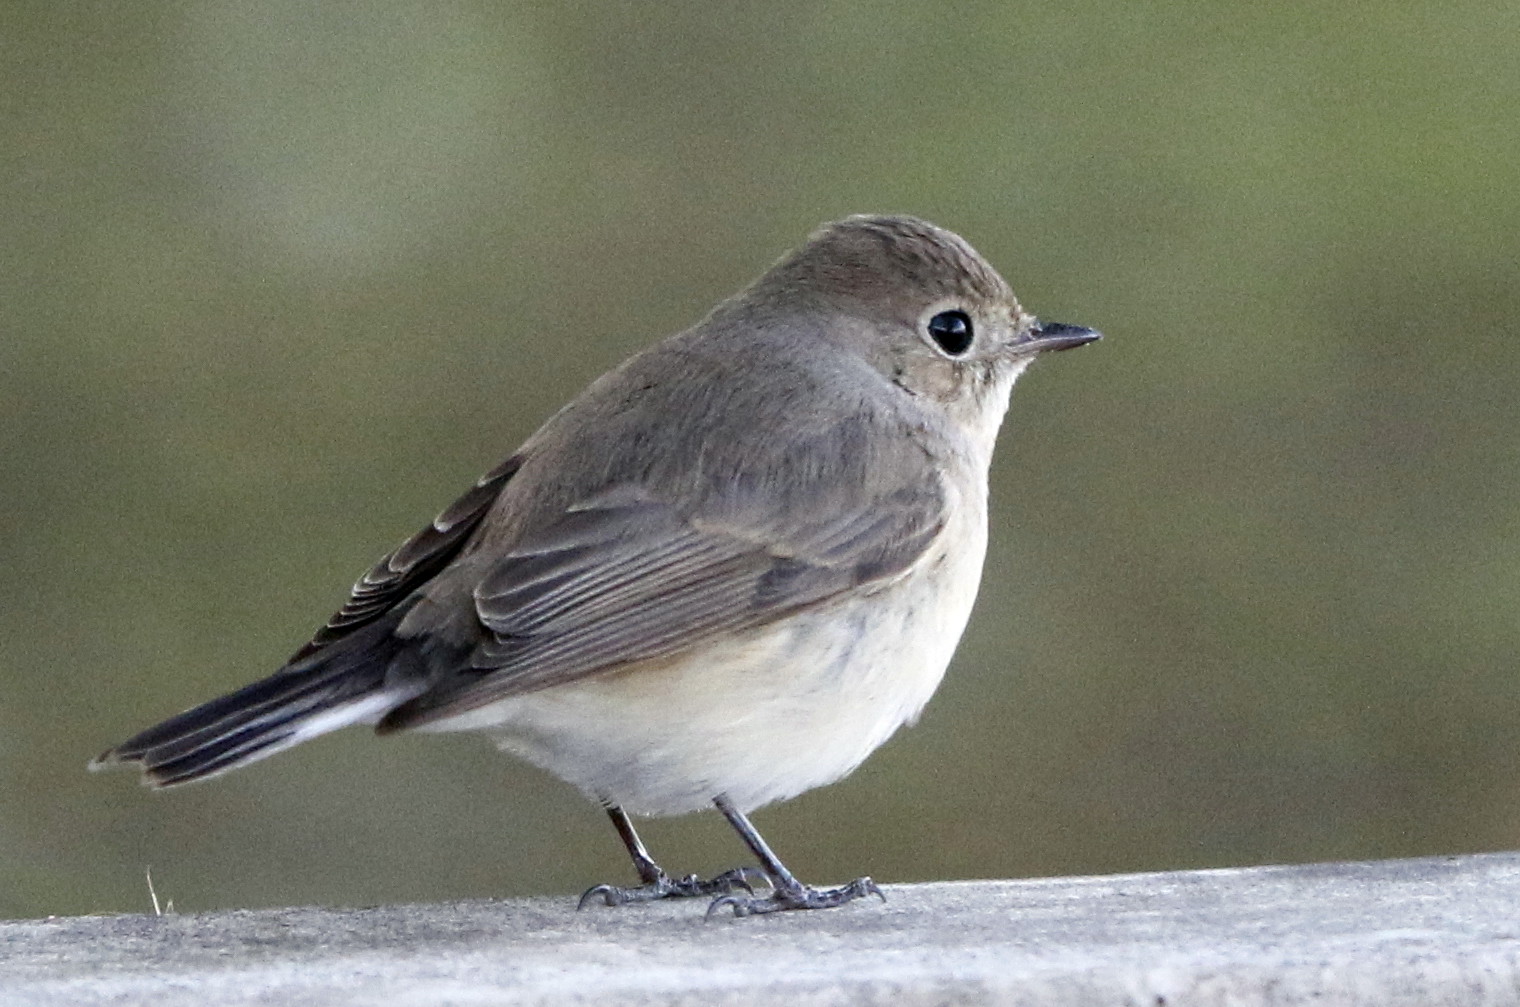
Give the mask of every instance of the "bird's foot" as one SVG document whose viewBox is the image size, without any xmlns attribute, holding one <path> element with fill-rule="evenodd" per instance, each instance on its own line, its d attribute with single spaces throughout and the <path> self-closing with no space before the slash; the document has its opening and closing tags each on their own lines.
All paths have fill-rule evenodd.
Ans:
<svg viewBox="0 0 1520 1007">
<path fill-rule="evenodd" d="M 885 902 L 885 896 L 877 884 L 868 877 L 861 877 L 840 888 L 821 890 L 798 884 L 795 888 L 776 886 L 768 897 L 745 897 L 730 893 L 719 897 L 710 904 L 706 915 L 709 919 L 729 908 L 736 917 L 790 910 L 832 908 L 873 894 Z"/>
<path fill-rule="evenodd" d="M 753 897 L 754 891 L 752 880 L 767 880 L 763 872 L 753 866 L 729 870 L 709 879 L 703 879 L 694 874 L 679 878 L 673 878 L 661 871 L 652 881 L 636 887 L 625 888 L 606 884 L 597 885 L 587 890 L 580 898 L 577 909 L 583 909 L 598 902 L 611 906 L 669 898 L 699 897 L 713 895 L 732 897 L 731 893 L 742 890 Z"/>
</svg>

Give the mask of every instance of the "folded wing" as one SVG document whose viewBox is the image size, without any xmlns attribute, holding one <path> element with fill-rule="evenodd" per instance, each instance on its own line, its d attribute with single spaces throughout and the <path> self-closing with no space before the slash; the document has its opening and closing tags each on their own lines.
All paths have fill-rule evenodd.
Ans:
<svg viewBox="0 0 1520 1007">
<path fill-rule="evenodd" d="M 924 558 L 945 526 L 947 502 L 939 481 L 926 465 L 907 471 L 871 495 L 846 494 L 843 505 L 822 504 L 812 512 L 775 511 L 742 498 L 719 500 L 691 515 L 641 489 L 613 490 L 581 503 L 515 545 L 477 586 L 473 597 L 479 621 L 490 633 L 471 655 L 470 666 L 394 710 L 381 724 L 381 730 L 400 729 L 451 716 L 505 697 L 544 688 L 645 660 L 669 656 L 720 634 L 742 631 L 847 594 L 891 582 Z"/>
</svg>

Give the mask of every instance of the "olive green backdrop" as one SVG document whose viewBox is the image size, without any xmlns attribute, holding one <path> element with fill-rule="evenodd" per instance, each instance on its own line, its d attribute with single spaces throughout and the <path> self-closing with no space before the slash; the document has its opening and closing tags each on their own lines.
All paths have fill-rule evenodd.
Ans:
<svg viewBox="0 0 1520 1007">
<path fill-rule="evenodd" d="M 86 775 L 87 757 L 148 723 L 273 670 L 341 600 L 354 577 L 505 455 L 566 398 L 630 352 L 695 320 L 824 220 L 859 211 L 917 213 L 962 232 L 1005 272 L 1035 313 L 1104 329 L 1105 343 L 1040 363 L 1018 388 L 995 467 L 992 544 L 982 597 L 959 655 L 929 712 L 845 782 L 760 813 L 757 824 L 808 880 L 971 878 L 1396 856 L 1520 847 L 1520 122 L 1520 7 L 1502 2 L 1154 3 L 309 4 L 4 4 L 0 27 L 0 916 L 146 909 L 145 867 L 178 909 L 572 892 L 632 873 L 600 811 L 568 788 L 468 737 L 332 736 L 207 785 L 152 795 L 124 775 Z M 743 859 L 720 820 L 704 815 L 650 824 L 646 838 L 673 871 L 719 870 Z"/>
</svg>

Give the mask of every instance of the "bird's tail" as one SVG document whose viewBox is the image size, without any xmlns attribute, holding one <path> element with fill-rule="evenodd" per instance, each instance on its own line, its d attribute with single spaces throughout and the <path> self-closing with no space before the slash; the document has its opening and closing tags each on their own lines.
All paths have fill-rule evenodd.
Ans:
<svg viewBox="0 0 1520 1007">
<path fill-rule="evenodd" d="M 322 734 L 355 723 L 374 722 L 387 711 L 422 691 L 416 677 L 396 674 L 397 642 L 392 638 L 379 648 L 315 656 L 234 692 L 191 709 L 142 732 L 95 758 L 89 765 L 92 770 L 135 764 L 141 766 L 145 785 L 164 787 L 205 779 L 261 759 Z"/>
</svg>

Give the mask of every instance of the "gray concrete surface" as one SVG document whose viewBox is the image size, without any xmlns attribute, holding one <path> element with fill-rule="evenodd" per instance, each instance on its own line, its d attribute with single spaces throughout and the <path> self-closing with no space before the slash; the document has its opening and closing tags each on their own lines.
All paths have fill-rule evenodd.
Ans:
<svg viewBox="0 0 1520 1007">
<path fill-rule="evenodd" d="M 310 908 L 183 915 L 66 918 L 0 923 L 0 1005 L 240 1005 L 765 1004 L 827 1004 L 1191 1005 L 1319 1004 L 1436 1005 L 1520 1004 L 1520 853 L 1447 858 L 1116 876 L 886 886 L 888 904 L 868 900 L 838 910 L 704 921 L 702 901 L 576 911 L 567 897 L 341 910 Z"/>
</svg>

